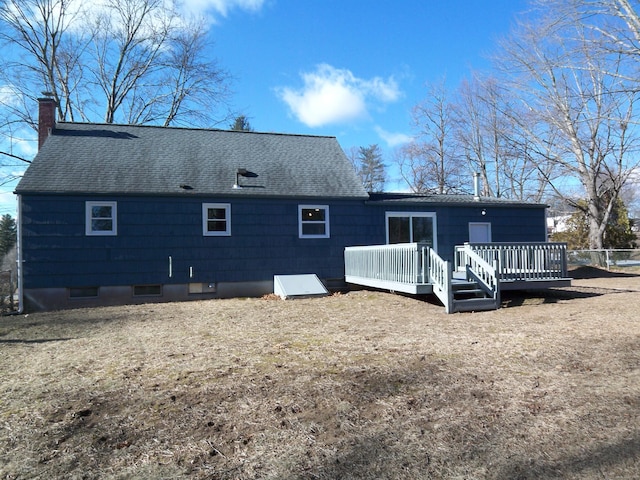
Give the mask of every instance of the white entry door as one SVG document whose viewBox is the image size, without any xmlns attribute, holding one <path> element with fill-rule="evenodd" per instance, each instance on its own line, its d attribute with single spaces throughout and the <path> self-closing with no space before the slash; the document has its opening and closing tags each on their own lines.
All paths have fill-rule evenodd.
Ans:
<svg viewBox="0 0 640 480">
<path fill-rule="evenodd" d="M 491 243 L 491 223 L 485 222 L 469 222 L 469 243 Z"/>
</svg>

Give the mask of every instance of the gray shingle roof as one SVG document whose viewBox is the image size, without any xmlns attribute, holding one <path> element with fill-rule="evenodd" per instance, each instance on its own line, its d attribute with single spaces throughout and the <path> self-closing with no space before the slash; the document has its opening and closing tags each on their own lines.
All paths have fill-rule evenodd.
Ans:
<svg viewBox="0 0 640 480">
<path fill-rule="evenodd" d="M 16 188 L 16 193 L 115 194 L 200 195 L 295 197 L 349 197 L 366 198 L 367 194 L 349 161 L 334 137 L 141 126 L 67 123 L 58 123 Z M 243 188 L 233 189 L 238 169 L 246 169 L 248 173 L 238 178 Z"/>
<path fill-rule="evenodd" d="M 406 205 L 426 205 L 431 204 L 465 206 L 514 206 L 534 208 L 546 208 L 546 204 L 542 204 L 528 203 L 524 201 L 490 197 L 481 197 L 477 198 L 473 195 L 451 194 L 425 194 L 403 193 L 371 193 L 370 200 L 366 203 L 373 204 Z"/>
</svg>

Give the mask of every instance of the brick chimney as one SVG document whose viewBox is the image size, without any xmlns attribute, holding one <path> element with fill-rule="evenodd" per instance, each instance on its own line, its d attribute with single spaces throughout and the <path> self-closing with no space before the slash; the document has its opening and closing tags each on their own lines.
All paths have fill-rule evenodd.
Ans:
<svg viewBox="0 0 640 480">
<path fill-rule="evenodd" d="M 55 126 L 55 111 L 56 103 L 54 99 L 49 97 L 38 98 L 39 107 L 38 124 L 38 149 L 40 149 L 48 137 L 51 133 Z"/>
</svg>

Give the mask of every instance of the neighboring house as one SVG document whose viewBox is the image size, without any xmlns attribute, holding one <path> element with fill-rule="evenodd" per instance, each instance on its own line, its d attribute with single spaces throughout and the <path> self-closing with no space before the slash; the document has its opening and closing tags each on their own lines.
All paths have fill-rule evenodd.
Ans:
<svg viewBox="0 0 640 480">
<path fill-rule="evenodd" d="M 367 194 L 335 137 L 161 127 L 65 123 L 53 124 L 53 102 L 45 98 L 40 105 L 40 150 L 14 192 L 18 195 L 19 269 L 21 304 L 28 311 L 100 305 L 259 295 L 273 292 L 273 275 L 316 274 L 330 289 L 344 286 L 344 249 L 348 246 L 421 241 L 430 245 L 444 258 L 452 260 L 455 246 L 466 242 L 541 242 L 546 240 L 546 206 L 470 196 L 391 194 Z"/>
<path fill-rule="evenodd" d="M 572 216 L 571 214 L 566 214 L 562 215 L 550 216 L 547 219 L 547 227 L 549 235 L 565 232 L 569 229 L 568 223 Z"/>
</svg>

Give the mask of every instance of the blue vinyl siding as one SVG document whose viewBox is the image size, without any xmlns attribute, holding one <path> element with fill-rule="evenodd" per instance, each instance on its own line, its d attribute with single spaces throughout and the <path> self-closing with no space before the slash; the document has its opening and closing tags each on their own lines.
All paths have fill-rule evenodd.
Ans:
<svg viewBox="0 0 640 480">
<path fill-rule="evenodd" d="M 344 246 L 385 244 L 386 240 L 385 212 L 435 212 L 437 216 L 438 250 L 444 259 L 452 260 L 454 246 L 468 241 L 468 223 L 491 222 L 493 242 L 545 241 L 545 208 L 498 206 L 486 207 L 486 215 L 481 215 L 481 208 L 473 206 L 396 205 L 367 203 L 361 200 L 236 198 L 208 197 L 157 197 L 51 196 L 23 195 L 21 199 L 24 288 L 31 288 L 156 284 L 182 284 L 190 282 L 238 282 L 272 280 L 275 274 L 315 273 L 322 279 L 342 278 L 344 274 Z M 85 201 L 117 201 L 117 236 L 85 236 L 85 205 Z M 300 204 L 328 205 L 330 214 L 330 238 L 298 238 L 298 208 Z M 229 203 L 231 207 L 231 236 L 204 236 L 202 229 L 202 203 Z M 172 259 L 172 274 L 169 278 L 169 255 Z M 194 277 L 188 276 L 191 267 Z"/>
<path fill-rule="evenodd" d="M 437 225 L 437 242 L 439 255 L 446 260 L 453 261 L 455 245 L 461 245 L 469 241 L 469 222 L 490 222 L 492 229 L 492 242 L 541 242 L 546 240 L 546 224 L 545 207 L 492 206 L 484 207 L 485 215 L 482 215 L 482 207 L 462 205 L 461 206 L 413 205 L 378 205 L 372 204 L 367 215 L 373 217 L 373 230 L 382 232 L 382 238 L 369 244 L 378 244 L 385 243 L 385 212 L 435 212 Z"/>
<path fill-rule="evenodd" d="M 322 278 L 339 278 L 343 276 L 343 248 L 358 242 L 357 222 L 363 221 L 363 201 L 342 200 L 331 203 L 322 198 L 322 203 L 330 205 L 331 237 L 326 239 L 298 239 L 298 204 L 297 200 L 204 198 L 90 197 L 22 196 L 23 271 L 26 288 L 110 285 L 165 284 L 195 282 L 234 282 L 271 280 L 274 274 L 315 273 Z M 91 237 L 85 235 L 85 201 L 117 201 L 118 215 L 118 235 L 110 237 Z M 202 236 L 202 203 L 231 203 L 231 237 Z M 169 255 L 172 259 L 173 276 L 169 278 Z M 194 277 L 188 276 L 191 267 Z"/>
</svg>

